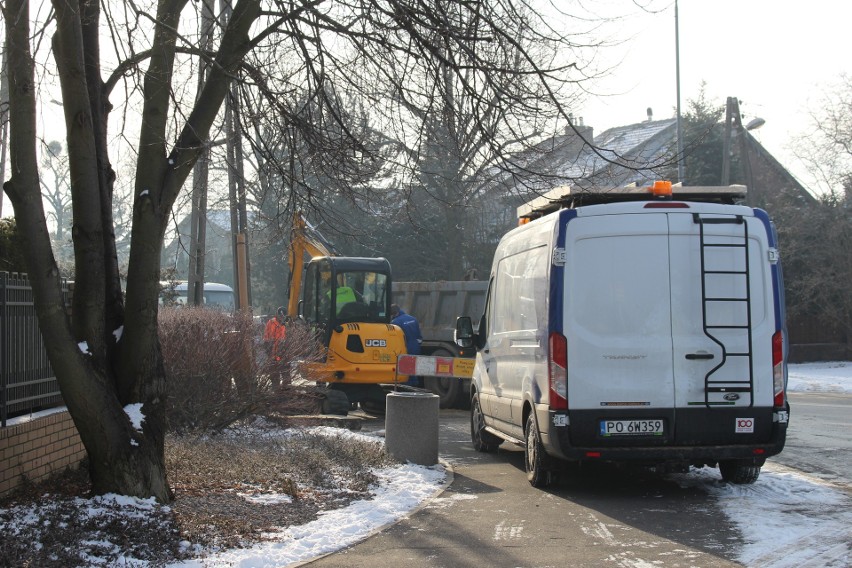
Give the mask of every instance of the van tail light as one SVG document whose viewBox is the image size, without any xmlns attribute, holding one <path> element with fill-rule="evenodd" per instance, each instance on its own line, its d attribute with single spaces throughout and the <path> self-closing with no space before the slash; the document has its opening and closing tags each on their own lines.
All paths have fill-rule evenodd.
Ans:
<svg viewBox="0 0 852 568">
<path fill-rule="evenodd" d="M 772 338 L 773 381 L 774 383 L 774 407 L 779 408 L 784 408 L 786 400 L 785 397 L 784 356 L 783 349 L 783 331 L 777 331 Z"/>
<path fill-rule="evenodd" d="M 567 340 L 562 334 L 553 332 L 549 335 L 549 405 L 551 410 L 568 410 L 567 391 Z"/>
</svg>

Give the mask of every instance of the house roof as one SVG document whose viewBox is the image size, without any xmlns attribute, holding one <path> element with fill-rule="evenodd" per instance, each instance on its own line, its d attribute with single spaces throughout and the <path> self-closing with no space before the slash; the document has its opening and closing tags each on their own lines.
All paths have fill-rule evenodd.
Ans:
<svg viewBox="0 0 852 568">
<path fill-rule="evenodd" d="M 510 161 L 510 171 L 501 174 L 500 185 L 519 195 L 543 194 L 555 188 L 568 185 L 581 189 L 590 189 L 608 187 L 623 187 L 631 184 L 646 185 L 670 175 L 676 164 L 677 148 L 677 119 L 672 119 L 652 120 L 611 128 L 594 137 L 592 128 L 582 126 L 549 138 L 515 155 Z M 782 187 L 775 188 L 773 192 L 790 193 L 812 202 L 813 197 L 757 140 L 751 139 L 749 144 L 765 162 L 765 168 L 780 176 Z"/>
<path fill-rule="evenodd" d="M 660 178 L 647 170 L 648 164 L 669 164 L 674 155 L 673 143 L 676 126 L 676 119 L 665 119 L 611 128 L 594 137 L 591 127 L 582 127 L 551 137 L 513 156 L 511 163 L 511 172 L 503 175 L 503 182 L 537 193 L 567 184 L 620 186 L 635 182 L 643 183 Z"/>
</svg>

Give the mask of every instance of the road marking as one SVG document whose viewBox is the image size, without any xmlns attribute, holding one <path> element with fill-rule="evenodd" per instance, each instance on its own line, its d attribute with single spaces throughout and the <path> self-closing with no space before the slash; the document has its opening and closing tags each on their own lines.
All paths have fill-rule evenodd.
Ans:
<svg viewBox="0 0 852 568">
<path fill-rule="evenodd" d="M 524 529 L 523 524 L 526 521 L 521 521 L 521 525 L 513 525 L 507 526 L 506 521 L 502 521 L 496 525 L 493 540 L 497 541 L 517 539 L 521 538 Z"/>
</svg>

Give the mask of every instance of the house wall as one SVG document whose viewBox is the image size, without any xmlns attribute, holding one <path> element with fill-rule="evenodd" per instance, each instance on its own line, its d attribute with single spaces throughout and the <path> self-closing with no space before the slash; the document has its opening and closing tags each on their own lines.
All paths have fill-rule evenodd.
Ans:
<svg viewBox="0 0 852 568">
<path fill-rule="evenodd" d="M 26 482 L 37 482 L 68 467 L 77 468 L 86 454 L 85 450 L 68 411 L 62 411 L 22 423 L 0 428 L 0 496 L 6 495 Z"/>
</svg>

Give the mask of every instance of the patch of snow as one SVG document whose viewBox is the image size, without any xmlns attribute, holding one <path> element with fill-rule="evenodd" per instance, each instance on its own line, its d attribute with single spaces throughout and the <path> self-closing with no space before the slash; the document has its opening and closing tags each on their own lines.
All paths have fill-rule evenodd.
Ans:
<svg viewBox="0 0 852 568">
<path fill-rule="evenodd" d="M 818 479 L 784 466 L 768 462 L 762 469 L 759 479 L 755 484 L 740 485 L 723 482 L 716 469 L 700 469 L 677 477 L 681 486 L 698 487 L 716 497 L 721 508 L 730 521 L 739 529 L 744 541 L 737 560 L 746 566 L 760 566 L 776 568 L 798 568 L 803 566 L 836 567 L 849 567 L 852 538 L 852 497 Z"/>
<path fill-rule="evenodd" d="M 788 365 L 788 391 L 795 392 L 852 393 L 852 362 L 840 361 L 838 362 L 825 362 Z"/>
<path fill-rule="evenodd" d="M 13 426 L 30 422 L 44 417 L 63 412 L 67 412 L 67 407 L 61 406 L 29 414 L 8 419 L 6 423 L 9 426 Z"/>
<path fill-rule="evenodd" d="M 115 339 L 115 342 L 118 343 L 123 335 L 124 326 L 122 325 L 113 331 L 113 335 Z"/>
<path fill-rule="evenodd" d="M 375 497 L 368 501 L 362 500 L 354 502 L 345 508 L 326 512 L 313 522 L 265 535 L 275 540 L 255 545 L 246 549 L 231 549 L 190 561 L 169 565 L 174 567 L 195 568 L 224 566 L 279 567 L 310 559 L 320 555 L 336 551 L 360 541 L 373 532 L 404 517 L 437 491 L 446 478 L 446 472 L 443 466 L 426 467 L 409 464 L 375 471 L 380 483 L 375 489 Z"/>
<path fill-rule="evenodd" d="M 142 412 L 142 403 L 133 403 L 135 404 L 130 404 L 124 407 L 124 410 L 128 417 L 134 429 L 142 433 L 142 424 L 145 420 L 145 416 Z"/>
<path fill-rule="evenodd" d="M 237 492 L 237 495 L 249 502 L 257 504 L 266 505 L 288 504 L 292 502 L 292 498 L 290 495 L 282 494 L 254 494 Z"/>
<path fill-rule="evenodd" d="M 82 353 L 89 355 L 91 355 L 88 345 L 86 341 L 84 341 L 78 343 L 78 347 Z"/>
</svg>

